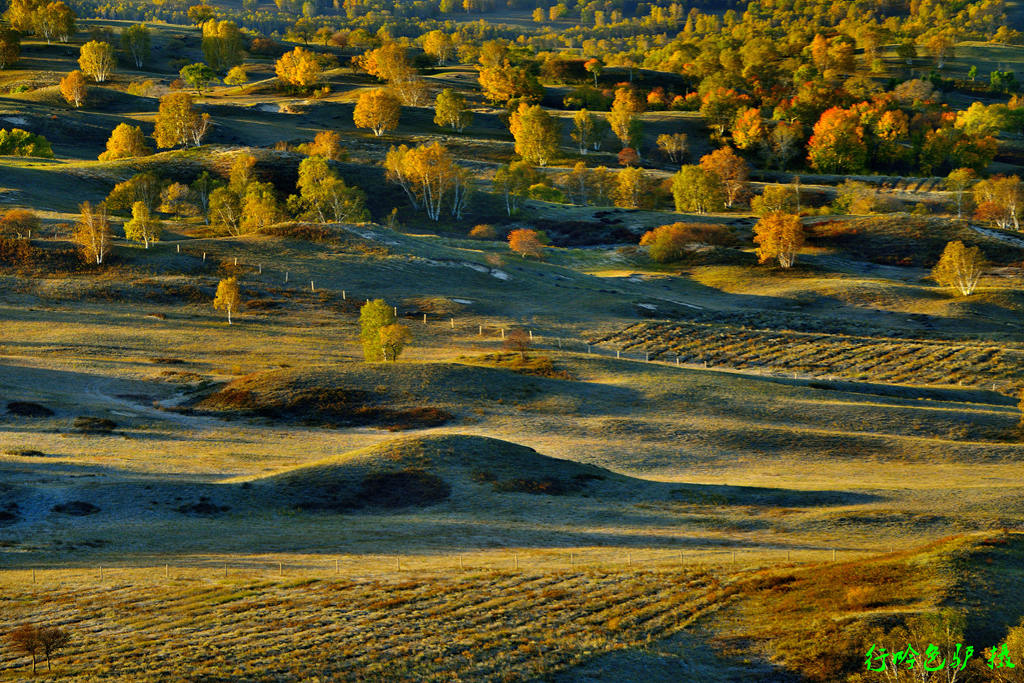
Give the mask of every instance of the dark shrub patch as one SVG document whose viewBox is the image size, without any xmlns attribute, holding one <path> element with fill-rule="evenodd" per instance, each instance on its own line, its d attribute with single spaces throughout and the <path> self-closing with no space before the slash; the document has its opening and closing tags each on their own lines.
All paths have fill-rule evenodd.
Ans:
<svg viewBox="0 0 1024 683">
<path fill-rule="evenodd" d="M 54 415 L 54 411 L 42 405 L 31 402 L 16 401 L 7 403 L 7 409 L 8 413 L 24 417 L 29 417 L 40 418 L 49 417 Z"/>
<path fill-rule="evenodd" d="M 109 433 L 117 427 L 116 423 L 109 419 L 86 416 L 80 416 L 75 418 L 73 425 L 74 429 L 82 433 L 93 434 L 100 434 Z"/>
<path fill-rule="evenodd" d="M 71 502 L 59 504 L 53 507 L 52 511 L 57 513 L 78 516 L 86 516 L 99 512 L 100 508 L 90 503 L 83 501 L 71 501 Z"/>
</svg>

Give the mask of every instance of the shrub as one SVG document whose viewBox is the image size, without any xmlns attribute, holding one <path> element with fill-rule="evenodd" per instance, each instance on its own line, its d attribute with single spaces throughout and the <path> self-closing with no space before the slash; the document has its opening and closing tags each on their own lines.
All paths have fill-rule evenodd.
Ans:
<svg viewBox="0 0 1024 683">
<path fill-rule="evenodd" d="M 468 236 L 474 239 L 489 240 L 493 240 L 498 238 L 497 230 L 491 224 L 478 224 L 471 229 Z"/>
<path fill-rule="evenodd" d="M 640 242 L 640 246 L 647 246 L 652 260 L 659 263 L 669 263 L 681 259 L 692 245 L 704 244 L 718 246 L 732 246 L 736 244 L 736 239 L 727 226 L 718 224 L 684 223 L 681 222 L 658 227 L 644 234 Z"/>
</svg>

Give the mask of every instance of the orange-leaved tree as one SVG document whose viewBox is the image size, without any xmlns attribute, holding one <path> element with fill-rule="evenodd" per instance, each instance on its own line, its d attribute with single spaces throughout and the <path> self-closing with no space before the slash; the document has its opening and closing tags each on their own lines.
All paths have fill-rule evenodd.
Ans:
<svg viewBox="0 0 1024 683">
<path fill-rule="evenodd" d="M 776 258 L 782 268 L 790 268 L 795 261 L 797 253 L 804 243 L 804 231 L 799 216 L 787 213 L 777 212 L 761 218 L 755 226 L 754 242 L 758 244 L 756 253 L 761 264 Z"/>
</svg>

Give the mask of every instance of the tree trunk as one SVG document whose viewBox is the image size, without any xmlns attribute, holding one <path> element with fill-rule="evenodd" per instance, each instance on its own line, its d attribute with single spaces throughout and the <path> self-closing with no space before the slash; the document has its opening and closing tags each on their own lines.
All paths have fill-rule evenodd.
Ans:
<svg viewBox="0 0 1024 683">
<path fill-rule="evenodd" d="M 232 324 L 231 315 L 231 309 L 230 305 L 227 309 L 228 322 L 230 326 Z"/>
</svg>

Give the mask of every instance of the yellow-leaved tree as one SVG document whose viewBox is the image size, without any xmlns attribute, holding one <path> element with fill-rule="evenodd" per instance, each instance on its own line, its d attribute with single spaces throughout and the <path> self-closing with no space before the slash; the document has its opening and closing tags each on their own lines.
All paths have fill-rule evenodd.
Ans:
<svg viewBox="0 0 1024 683">
<path fill-rule="evenodd" d="M 85 260 L 100 266 L 111 250 L 111 234 L 105 205 L 101 203 L 94 208 L 89 202 L 85 202 L 80 205 L 80 215 L 73 238 L 74 242 L 78 245 Z"/>
<path fill-rule="evenodd" d="M 116 63 L 114 48 L 108 43 L 94 40 L 82 45 L 78 62 L 82 72 L 91 77 L 98 83 L 104 82 L 112 72 Z"/>
<path fill-rule="evenodd" d="M 153 151 L 145 144 L 144 136 L 140 127 L 130 125 L 126 123 L 121 123 L 113 131 L 106 144 L 106 151 L 100 154 L 98 160 L 105 161 L 149 155 Z"/>
<path fill-rule="evenodd" d="M 211 126 L 210 116 L 206 113 L 200 114 L 194 109 L 191 95 L 184 92 L 171 92 L 160 99 L 154 134 L 159 148 L 171 148 L 179 145 L 190 146 L 198 146 Z"/>
<path fill-rule="evenodd" d="M 61 79 L 59 86 L 63 98 L 70 104 L 77 108 L 81 107 L 85 100 L 87 95 L 87 87 L 85 78 L 82 72 L 78 70 L 74 70 Z"/>
<path fill-rule="evenodd" d="M 218 286 L 213 304 L 215 310 L 225 310 L 227 314 L 228 324 L 232 324 L 232 311 L 237 310 L 241 303 L 241 297 L 236 276 L 220 280 Z"/>
<path fill-rule="evenodd" d="M 776 258 L 782 268 L 790 268 L 795 261 L 797 253 L 804 243 L 804 231 L 799 216 L 787 213 L 777 212 L 766 215 L 759 220 L 754 229 L 754 242 L 758 244 L 756 253 L 761 264 Z"/>
<path fill-rule="evenodd" d="M 387 131 L 396 128 L 399 120 L 401 105 L 399 98 L 388 89 L 380 88 L 360 93 L 353 112 L 353 122 L 357 128 L 370 128 L 376 137 L 380 137 Z"/>
<path fill-rule="evenodd" d="M 315 86 L 321 77 L 322 68 L 316 53 L 297 47 L 290 52 L 284 54 L 277 62 L 275 66 L 276 75 L 284 82 L 296 88 L 306 89 Z"/>
<path fill-rule="evenodd" d="M 144 242 L 146 248 L 148 249 L 150 242 L 158 241 L 162 232 L 162 222 L 153 217 L 149 207 L 144 201 L 135 201 L 132 207 L 132 218 L 124 224 L 125 239 Z"/>
<path fill-rule="evenodd" d="M 973 293 L 980 279 L 984 266 L 984 260 L 978 247 L 966 247 L 961 241 L 954 241 L 947 244 L 938 262 L 932 270 L 932 277 L 942 286 L 947 286 L 953 288 L 963 296 L 967 296 Z"/>
<path fill-rule="evenodd" d="M 515 151 L 525 160 L 544 167 L 558 151 L 558 122 L 554 119 L 539 105 L 532 105 L 522 102 L 516 111 L 511 114 L 509 122 L 510 131 L 515 139 Z"/>
</svg>

